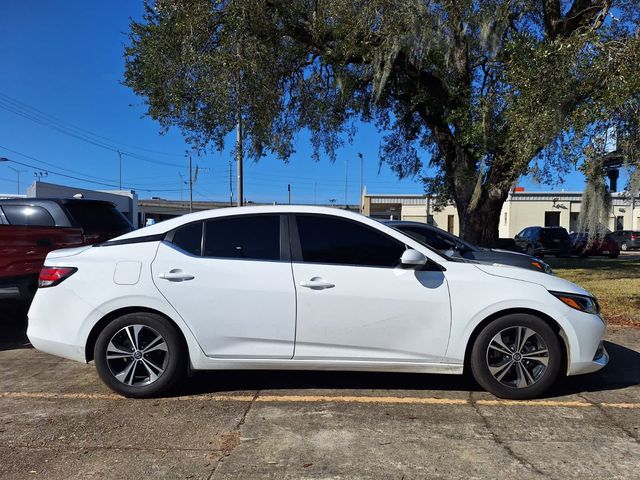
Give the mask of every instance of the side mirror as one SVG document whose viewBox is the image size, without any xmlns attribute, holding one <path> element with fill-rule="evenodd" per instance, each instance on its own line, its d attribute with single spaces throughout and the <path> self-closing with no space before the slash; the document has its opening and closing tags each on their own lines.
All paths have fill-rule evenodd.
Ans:
<svg viewBox="0 0 640 480">
<path fill-rule="evenodd" d="M 403 267 L 418 267 L 426 265 L 428 261 L 427 257 L 419 251 L 412 249 L 408 249 L 403 252 L 401 257 L 400 262 Z"/>
</svg>

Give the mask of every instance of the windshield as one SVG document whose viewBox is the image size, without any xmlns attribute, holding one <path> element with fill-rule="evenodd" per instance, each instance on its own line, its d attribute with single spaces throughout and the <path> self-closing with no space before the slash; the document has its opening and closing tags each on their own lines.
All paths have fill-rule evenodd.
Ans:
<svg viewBox="0 0 640 480">
<path fill-rule="evenodd" d="M 478 247 L 468 243 L 453 235 L 434 227 L 406 224 L 408 225 L 395 225 L 394 227 L 422 244 L 437 250 L 444 251 L 452 249 L 472 251 L 479 251 Z"/>
</svg>

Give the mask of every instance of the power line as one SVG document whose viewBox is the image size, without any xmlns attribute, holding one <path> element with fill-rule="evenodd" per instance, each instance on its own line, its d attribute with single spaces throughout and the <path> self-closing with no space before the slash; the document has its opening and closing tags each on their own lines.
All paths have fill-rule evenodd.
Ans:
<svg viewBox="0 0 640 480">
<path fill-rule="evenodd" d="M 0 108 L 32 121 L 43 126 L 54 130 L 58 132 L 89 144 L 117 153 L 119 151 L 124 155 L 149 163 L 180 168 L 185 169 L 184 165 L 164 161 L 151 158 L 126 150 L 120 149 L 116 146 L 90 136 L 79 131 L 74 131 L 74 127 L 68 127 L 63 124 L 60 124 L 34 113 L 6 102 L 0 96 Z"/>
<path fill-rule="evenodd" d="M 32 111 L 34 115 L 38 115 L 43 118 L 55 123 L 65 125 L 73 129 L 86 134 L 112 143 L 117 144 L 138 150 L 161 155 L 177 157 L 181 154 L 176 153 L 160 151 L 125 143 L 96 133 L 54 116 L 27 104 L 4 93 L 0 92 L 0 99 L 9 104 L 26 111 Z"/>
<path fill-rule="evenodd" d="M 109 187 L 118 188 L 118 185 L 114 183 L 107 183 L 62 173 L 47 169 L 46 172 L 55 175 L 87 183 Z M 21 162 L 14 159 L 7 159 L 7 161 L 36 170 L 43 170 L 41 167 L 24 162 Z M 150 192 L 175 192 L 179 190 L 175 189 L 138 189 L 129 187 L 129 189 Z M 33 160 L 41 162 L 40 160 L 22 153 L 5 147 L 0 144 L 0 148 Z"/>
</svg>

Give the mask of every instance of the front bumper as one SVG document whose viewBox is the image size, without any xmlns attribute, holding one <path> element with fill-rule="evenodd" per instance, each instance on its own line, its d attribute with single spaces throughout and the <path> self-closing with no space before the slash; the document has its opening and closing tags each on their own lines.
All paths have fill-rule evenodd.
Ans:
<svg viewBox="0 0 640 480">
<path fill-rule="evenodd" d="M 572 309 L 565 314 L 565 319 L 569 322 L 573 328 L 571 333 L 565 331 L 565 341 L 568 345 L 568 361 L 567 376 L 591 373 L 599 370 L 606 366 L 609 361 L 609 356 L 604 346 L 603 341 L 605 330 L 605 321 L 598 315 L 585 313 Z"/>
</svg>

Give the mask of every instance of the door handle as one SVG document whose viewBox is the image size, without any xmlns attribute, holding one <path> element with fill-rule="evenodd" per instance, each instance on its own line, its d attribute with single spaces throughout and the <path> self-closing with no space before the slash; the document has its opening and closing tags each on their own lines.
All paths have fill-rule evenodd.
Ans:
<svg viewBox="0 0 640 480">
<path fill-rule="evenodd" d="M 195 279 L 194 275 L 179 271 L 172 271 L 165 273 L 159 273 L 158 278 L 167 280 L 175 282 L 178 282 Z"/>
<path fill-rule="evenodd" d="M 314 277 L 309 280 L 300 282 L 300 286 L 303 287 L 318 290 L 326 289 L 335 287 L 335 284 L 328 282 L 323 279 L 319 277 Z"/>
</svg>

